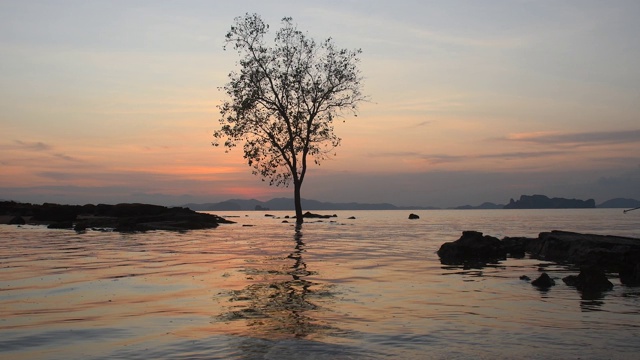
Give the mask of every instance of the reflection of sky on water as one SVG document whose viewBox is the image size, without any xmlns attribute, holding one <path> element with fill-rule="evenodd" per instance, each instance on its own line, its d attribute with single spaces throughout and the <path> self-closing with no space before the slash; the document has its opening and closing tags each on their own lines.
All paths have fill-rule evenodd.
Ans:
<svg viewBox="0 0 640 360">
<path fill-rule="evenodd" d="M 546 212 L 532 211 L 425 211 L 418 222 L 408 222 L 405 211 L 338 212 L 340 224 L 305 222 L 302 236 L 296 239 L 294 227 L 258 212 L 243 213 L 236 224 L 212 230 L 182 233 L 152 232 L 141 234 L 88 233 L 80 234 L 43 229 L 0 227 L 0 293 L 0 358 L 181 359 L 282 359 L 313 358 L 419 358 L 426 352 L 435 359 L 503 356 L 524 359 L 522 349 L 544 343 L 537 358 L 579 358 L 588 346 L 590 353 L 604 358 L 637 354 L 639 289 L 621 286 L 614 278 L 615 288 L 594 302 L 558 280 L 574 271 L 532 259 L 511 259 L 480 269 L 442 267 L 435 252 L 443 242 L 458 239 L 461 230 L 474 229 L 493 235 L 527 235 L 555 227 L 550 219 L 574 224 L 573 231 L 591 232 L 596 227 L 631 235 L 636 221 L 615 211 L 596 210 L 587 212 L 565 211 Z M 543 294 L 519 276 L 526 275 L 534 280 L 541 270 L 550 274 L 558 284 Z M 244 316 L 232 319 L 234 310 Z"/>
</svg>

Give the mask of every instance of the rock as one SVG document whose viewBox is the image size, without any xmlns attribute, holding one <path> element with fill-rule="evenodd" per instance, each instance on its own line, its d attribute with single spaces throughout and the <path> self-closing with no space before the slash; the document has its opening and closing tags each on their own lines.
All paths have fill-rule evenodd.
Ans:
<svg viewBox="0 0 640 360">
<path fill-rule="evenodd" d="M 26 222 L 23 217 L 19 216 L 15 216 L 7 223 L 10 225 L 22 225 L 26 224 Z"/>
<path fill-rule="evenodd" d="M 628 286 L 636 286 L 640 285 L 640 250 L 631 250 L 624 255 L 622 261 L 620 265 L 619 276 L 621 283 Z"/>
<path fill-rule="evenodd" d="M 73 223 L 70 221 L 60 221 L 58 222 L 54 222 L 48 225 L 47 228 L 52 229 L 72 229 L 73 227 Z"/>
<path fill-rule="evenodd" d="M 330 215 L 325 215 L 317 214 L 309 212 L 305 212 L 303 215 L 303 218 L 317 218 L 326 219 L 334 217 L 338 217 L 337 216 L 336 214 Z"/>
<path fill-rule="evenodd" d="M 572 263 L 581 266 L 599 266 L 614 271 L 619 271 L 620 264 L 625 263 L 625 254 L 629 253 L 636 250 L 640 251 L 640 239 L 616 236 L 587 234 L 559 231 L 554 231 L 550 232 L 543 232 L 539 234 L 538 238 L 530 240 L 526 245 L 526 249 L 532 256 L 552 261 Z"/>
<path fill-rule="evenodd" d="M 555 281 L 546 273 L 543 272 L 539 277 L 531 282 L 532 285 L 543 289 L 549 288 L 555 285 Z"/>
<path fill-rule="evenodd" d="M 34 209 L 34 213 L 32 220 L 44 222 L 56 222 L 63 223 L 73 222 L 76 218 L 81 209 L 81 206 L 68 205 L 64 205 L 45 203 L 40 206 Z"/>
<path fill-rule="evenodd" d="M 482 263 L 493 263 L 506 258 L 506 252 L 502 243 L 499 239 L 487 235 L 483 236 L 482 232 L 470 231 L 464 231 L 460 239 L 453 242 L 444 243 L 437 252 L 440 259 L 443 264 L 462 264 L 471 262 Z"/>
<path fill-rule="evenodd" d="M 521 280 L 525 281 L 529 281 L 531 280 L 529 276 L 525 275 L 522 275 L 518 278 Z"/>
<path fill-rule="evenodd" d="M 563 280 L 563 281 L 566 285 L 576 287 L 578 283 L 578 276 L 576 275 L 569 275 L 561 279 Z"/>
<path fill-rule="evenodd" d="M 420 217 L 416 214 L 411 213 L 408 218 L 409 219 L 419 219 Z"/>
<path fill-rule="evenodd" d="M 513 258 L 524 258 L 527 246 L 527 245 L 531 239 L 523 237 L 506 237 L 502 239 L 502 242 L 506 252 Z"/>
<path fill-rule="evenodd" d="M 563 282 L 569 286 L 575 286 L 579 290 L 583 292 L 602 292 L 610 290 L 613 288 L 613 284 L 608 279 L 604 270 L 601 268 L 593 266 L 582 267 L 578 276 L 572 275 L 563 278 Z"/>
<path fill-rule="evenodd" d="M 355 216 L 351 216 L 347 219 L 356 219 L 356 217 Z"/>
</svg>

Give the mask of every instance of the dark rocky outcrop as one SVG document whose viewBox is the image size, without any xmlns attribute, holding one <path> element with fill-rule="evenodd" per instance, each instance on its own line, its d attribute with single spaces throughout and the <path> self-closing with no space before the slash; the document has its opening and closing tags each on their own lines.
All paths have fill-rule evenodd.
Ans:
<svg viewBox="0 0 640 360">
<path fill-rule="evenodd" d="M 52 229 L 72 229 L 74 226 L 72 221 L 56 221 L 58 222 L 54 222 L 48 225 L 47 228 Z"/>
<path fill-rule="evenodd" d="M 443 264 L 451 265 L 464 264 L 480 264 L 493 263 L 506 258 L 506 252 L 503 242 L 493 236 L 484 235 L 480 232 L 474 231 L 464 231 L 461 237 L 457 241 L 444 243 L 437 252 L 440 259 Z"/>
<path fill-rule="evenodd" d="M 506 237 L 502 239 L 503 245 L 506 252 L 510 257 L 517 258 L 524 258 L 527 250 L 527 245 L 531 239 L 524 237 Z"/>
<path fill-rule="evenodd" d="M 543 272 L 538 278 L 531 282 L 532 285 L 542 289 L 547 289 L 555 285 L 555 281 L 546 273 Z"/>
<path fill-rule="evenodd" d="M 420 218 L 417 214 L 411 213 L 408 218 L 409 219 L 413 220 L 417 219 L 421 219 Z"/>
<path fill-rule="evenodd" d="M 640 286 L 640 239 L 618 236 L 587 234 L 554 230 L 540 233 L 537 238 L 517 237 L 506 237 L 501 240 L 472 231 L 465 231 L 459 240 L 443 244 L 438 253 L 443 264 L 484 263 L 500 260 L 508 255 L 515 258 L 521 258 L 528 254 L 532 257 L 564 264 L 577 266 L 583 269 L 601 269 L 603 273 L 618 273 L 622 284 L 632 286 Z M 590 275 L 594 273 L 590 270 L 581 276 L 587 284 L 595 281 L 596 277 Z"/>
<path fill-rule="evenodd" d="M 640 286 L 640 249 L 633 249 L 624 254 L 621 262 L 619 271 L 619 275 L 621 283 L 626 285 L 633 286 Z"/>
<path fill-rule="evenodd" d="M 505 205 L 503 209 L 556 209 L 579 208 L 595 208 L 595 200 L 591 199 L 587 200 L 556 198 L 550 198 L 544 195 L 521 195 L 520 200 L 515 201 L 511 198 L 509 204 Z"/>
<path fill-rule="evenodd" d="M 588 265 L 596 265 L 608 270 L 619 271 L 621 265 L 634 259 L 628 255 L 636 251 L 640 251 L 640 239 L 617 236 L 586 234 L 562 231 L 541 232 L 537 238 L 529 240 L 526 245 L 527 252 L 536 257 L 551 261 L 571 263 L 581 266 Z"/>
<path fill-rule="evenodd" d="M 26 224 L 26 222 L 24 218 L 20 216 L 15 216 L 7 223 L 10 225 L 22 225 Z"/>
<path fill-rule="evenodd" d="M 309 212 L 305 212 L 303 215 L 303 218 L 314 218 L 325 219 L 337 217 L 337 215 L 335 214 L 331 215 L 327 215 L 317 214 Z"/>
<path fill-rule="evenodd" d="M 0 202 L 0 215 L 9 216 L 22 216 L 26 223 L 33 224 L 48 225 L 49 228 L 64 229 L 74 228 L 78 231 L 82 231 L 88 228 L 107 228 L 123 232 L 155 230 L 187 230 L 213 228 L 222 223 L 232 223 L 232 222 L 212 214 L 199 213 L 186 208 L 174 207 L 166 207 L 157 205 L 130 203 L 113 205 L 101 204 L 96 205 L 90 204 L 82 206 L 76 205 L 63 205 L 46 203 L 41 205 L 10 202 Z"/>
</svg>

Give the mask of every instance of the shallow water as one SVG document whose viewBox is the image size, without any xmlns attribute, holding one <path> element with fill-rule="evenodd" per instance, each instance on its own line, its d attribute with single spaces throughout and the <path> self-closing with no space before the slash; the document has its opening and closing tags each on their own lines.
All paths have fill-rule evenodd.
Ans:
<svg viewBox="0 0 640 360">
<path fill-rule="evenodd" d="M 625 287 L 613 276 L 614 289 L 595 298 L 583 299 L 580 293 L 562 283 L 561 278 L 576 271 L 534 259 L 511 259 L 483 269 L 465 269 L 441 265 L 435 252 L 443 242 L 457 240 L 463 230 L 477 230 L 493 236 L 536 236 L 538 232 L 556 229 L 592 233 L 640 237 L 640 215 L 615 209 L 587 209 L 583 210 L 519 210 L 419 211 L 420 220 L 407 220 L 408 211 L 341 211 L 331 220 L 305 223 L 299 232 L 282 218 L 289 212 L 269 212 L 278 218 L 265 217 L 263 212 L 235 212 L 219 213 L 239 223 L 210 230 L 175 233 L 159 231 L 133 235 L 93 231 L 81 233 L 27 226 L 0 226 L 0 359 L 396 359 L 514 358 L 525 359 L 623 359 L 636 357 L 640 349 L 640 288 Z M 558 285 L 543 293 L 519 278 L 520 274 L 536 277 L 542 269 L 556 279 Z"/>
</svg>

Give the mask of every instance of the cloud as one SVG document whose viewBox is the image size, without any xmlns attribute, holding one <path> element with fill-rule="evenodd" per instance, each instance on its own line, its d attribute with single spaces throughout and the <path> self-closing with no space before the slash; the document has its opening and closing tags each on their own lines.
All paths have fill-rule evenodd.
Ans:
<svg viewBox="0 0 640 360">
<path fill-rule="evenodd" d="M 56 153 L 52 155 L 54 156 L 61 159 L 72 162 L 81 162 L 81 160 L 77 158 L 61 153 Z"/>
<path fill-rule="evenodd" d="M 430 125 L 434 122 L 432 121 L 423 121 L 415 125 L 415 127 L 421 127 L 425 126 Z"/>
<path fill-rule="evenodd" d="M 69 162 L 83 162 L 82 160 L 76 157 L 68 155 L 64 153 L 60 152 L 53 152 L 54 146 L 50 144 L 39 141 L 34 141 L 14 140 L 12 144 L 8 145 L 4 145 L 1 147 L 20 152 L 27 152 L 31 153 L 34 152 L 44 154 Z"/>
<path fill-rule="evenodd" d="M 79 176 L 77 174 L 73 174 L 68 172 L 50 171 L 43 171 L 34 173 L 38 176 L 49 179 L 58 180 L 56 181 L 65 180 L 70 180 L 75 179 Z"/>
<path fill-rule="evenodd" d="M 417 152 L 390 152 L 371 154 L 372 157 L 387 157 L 407 159 L 415 159 L 422 160 L 430 164 L 438 164 L 451 163 L 475 160 L 484 159 L 522 160 L 523 159 L 540 158 L 554 156 L 566 155 L 567 151 L 555 151 L 551 150 L 549 151 L 513 152 L 509 152 L 482 154 L 459 155 L 439 154 L 425 154 Z"/>
<path fill-rule="evenodd" d="M 34 151 L 48 151 L 52 149 L 52 146 L 48 144 L 41 142 L 32 142 L 19 140 L 15 140 L 14 142 L 20 149 Z"/>
<path fill-rule="evenodd" d="M 589 132 L 561 133 L 549 132 L 538 132 L 509 134 L 503 139 L 515 142 L 523 142 L 539 144 L 575 147 L 594 145 L 604 145 L 634 143 L 640 143 L 640 129 L 637 130 L 613 131 Z"/>
</svg>

